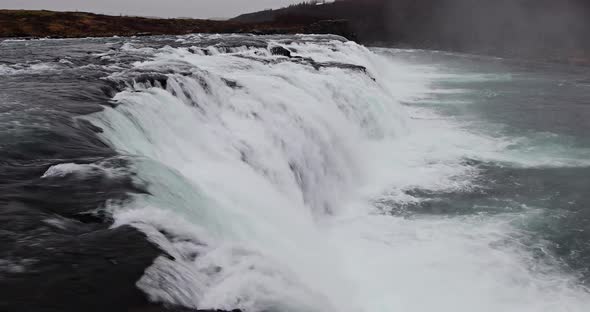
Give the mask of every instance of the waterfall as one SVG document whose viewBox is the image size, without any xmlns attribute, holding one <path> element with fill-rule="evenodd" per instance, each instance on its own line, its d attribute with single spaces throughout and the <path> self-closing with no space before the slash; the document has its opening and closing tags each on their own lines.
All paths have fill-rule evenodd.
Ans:
<svg viewBox="0 0 590 312">
<path fill-rule="evenodd" d="M 406 190 L 448 191 L 474 188 L 479 171 L 464 159 L 493 157 L 503 151 L 506 141 L 470 132 L 425 110 L 405 108 L 400 102 L 419 97 L 430 91 L 428 73 L 356 44 L 334 36 L 265 37 L 184 37 L 185 46 L 156 48 L 125 45 L 121 50 L 150 56 L 107 78 L 120 90 L 113 98 L 113 106 L 87 118 L 103 129 L 102 138 L 132 162 L 135 182 L 145 187 L 149 194 L 136 195 L 131 204 L 111 207 L 117 225 L 130 224 L 142 230 L 169 255 L 160 257 L 137 284 L 152 300 L 197 308 L 242 309 L 246 311 L 558 311 L 580 311 L 589 298 L 559 273 L 539 273 L 528 269 L 533 257 L 505 239 L 516 232 L 506 217 L 408 218 L 384 213 L 376 202 L 400 205 L 418 200 Z M 289 50 L 289 55 L 273 55 L 273 46 Z"/>
</svg>

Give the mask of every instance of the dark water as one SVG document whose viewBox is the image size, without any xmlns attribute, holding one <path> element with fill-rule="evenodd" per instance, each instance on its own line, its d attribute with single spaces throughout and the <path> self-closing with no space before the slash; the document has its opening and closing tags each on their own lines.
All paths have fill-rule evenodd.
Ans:
<svg viewBox="0 0 590 312">
<path fill-rule="evenodd" d="M 122 40 L 110 39 L 90 40 L 64 40 L 0 42 L 0 290 L 0 311 L 126 311 L 135 307 L 145 309 L 148 305 L 146 297 L 134 284 L 162 251 L 144 239 L 145 235 L 130 227 L 125 226 L 110 230 L 112 219 L 105 209 L 107 203 L 126 202 L 129 194 L 144 192 L 131 182 L 133 174 L 114 176 L 107 173 L 110 169 L 126 170 L 128 163 L 96 136 L 102 130 L 77 117 L 101 111 L 105 105 L 111 105 L 111 98 L 118 90 L 114 82 L 102 79 L 112 72 L 122 69 L 120 59 L 110 59 L 100 56 L 121 46 Z M 71 174 L 47 178 L 41 178 L 51 166 L 64 163 L 102 164 L 83 175 Z M 122 55 L 126 61 L 141 60 L 141 56 Z"/>
</svg>

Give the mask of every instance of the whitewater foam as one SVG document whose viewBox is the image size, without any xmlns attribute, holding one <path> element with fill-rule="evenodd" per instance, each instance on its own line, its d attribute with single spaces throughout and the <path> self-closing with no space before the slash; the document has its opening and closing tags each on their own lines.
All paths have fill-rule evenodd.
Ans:
<svg viewBox="0 0 590 312">
<path fill-rule="evenodd" d="M 34 64 L 16 64 L 8 65 L 0 64 L 0 74 L 5 75 L 17 75 L 37 73 L 44 73 L 54 71 L 59 69 L 59 64 L 55 63 L 36 63 Z"/>
<path fill-rule="evenodd" d="M 421 98 L 433 91 L 428 79 L 441 76 L 372 52 L 352 42 L 303 35 L 295 39 L 266 39 L 269 45 L 282 45 L 303 58 L 290 60 L 271 55 L 266 48 L 250 47 L 190 49 L 166 47 L 152 51 L 126 44 L 124 52 L 154 53 L 150 60 L 135 63 L 133 68 L 109 77 L 116 80 L 135 77 L 135 71 L 167 75 L 166 83 L 134 81 L 113 99 L 119 105 L 89 118 L 104 129 L 103 137 L 122 153 L 134 158 L 132 169 L 151 195 L 139 195 L 126 207 L 112 207 L 117 226 L 130 223 L 143 231 L 172 257 L 160 257 L 137 284 L 154 300 L 197 308 L 239 308 L 249 311 L 584 311 L 590 305 L 590 295 L 570 276 L 537 259 L 522 244 L 524 234 L 511 224 L 523 215 L 404 218 L 379 214 L 372 200 L 384 197 L 397 202 L 418 201 L 405 191 L 413 189 L 448 191 L 476 188 L 477 168 L 466 163 L 467 159 L 502 160 L 511 141 L 470 131 L 463 125 L 424 108 L 402 107 L 401 102 Z M 366 72 L 350 66 L 328 66 L 317 68 L 305 57 L 317 62 L 363 66 Z M 224 38 L 195 36 L 182 38 L 185 42 Z M 510 78 L 481 76 L 476 79 L 499 79 Z M 68 165 L 55 172 L 68 172 Z"/>
<path fill-rule="evenodd" d="M 94 175 L 104 175 L 110 178 L 123 177 L 129 174 L 125 168 L 119 168 L 109 165 L 109 160 L 105 161 L 101 161 L 96 163 L 86 164 L 66 163 L 54 165 L 47 169 L 45 173 L 40 177 L 43 179 L 65 177 L 69 175 L 77 175 L 81 176 Z"/>
</svg>

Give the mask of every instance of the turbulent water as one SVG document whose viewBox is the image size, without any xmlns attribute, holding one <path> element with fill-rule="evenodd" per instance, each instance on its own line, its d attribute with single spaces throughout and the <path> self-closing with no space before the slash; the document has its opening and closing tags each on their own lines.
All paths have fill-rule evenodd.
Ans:
<svg viewBox="0 0 590 312">
<path fill-rule="evenodd" d="M 0 272 L 14 281 L 26 278 L 42 260 L 51 264 L 52 256 L 40 259 L 20 251 L 28 243 L 42 250 L 57 238 L 78 240 L 106 224 L 113 230 L 129 225 L 142 231 L 163 253 L 147 266 L 135 285 L 153 301 L 192 308 L 241 309 L 245 311 L 519 311 L 588 311 L 590 303 L 590 77 L 588 68 L 514 61 L 437 52 L 367 48 L 334 36 L 273 37 L 193 35 L 180 37 L 126 38 L 29 41 L 5 41 L 0 44 L 0 134 L 3 218 L 42 220 L 28 227 L 3 226 Z M 106 245 L 130 238 L 117 235 Z"/>
</svg>

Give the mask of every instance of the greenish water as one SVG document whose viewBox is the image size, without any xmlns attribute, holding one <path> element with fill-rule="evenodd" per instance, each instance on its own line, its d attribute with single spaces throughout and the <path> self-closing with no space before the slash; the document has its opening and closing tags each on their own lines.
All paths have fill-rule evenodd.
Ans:
<svg viewBox="0 0 590 312">
<path fill-rule="evenodd" d="M 408 50 L 386 51 L 398 59 L 420 66 L 421 72 L 416 75 L 428 77 L 432 91 L 428 96 L 409 100 L 405 104 L 411 109 L 427 109 L 456 122 L 467 131 L 507 141 L 506 151 L 502 156 L 491 159 L 476 157 L 464 160 L 479 170 L 476 186 L 466 191 L 437 193 L 418 189 L 410 192 L 411 195 L 422 199 L 418 204 L 400 207 L 393 211 L 413 217 L 430 214 L 457 215 L 481 214 L 486 215 L 510 215 L 511 223 L 522 230 L 523 236 L 518 239 L 541 260 L 554 261 L 565 270 L 578 276 L 583 283 L 590 284 L 590 68 L 560 64 L 546 64 L 439 52 Z"/>
</svg>

